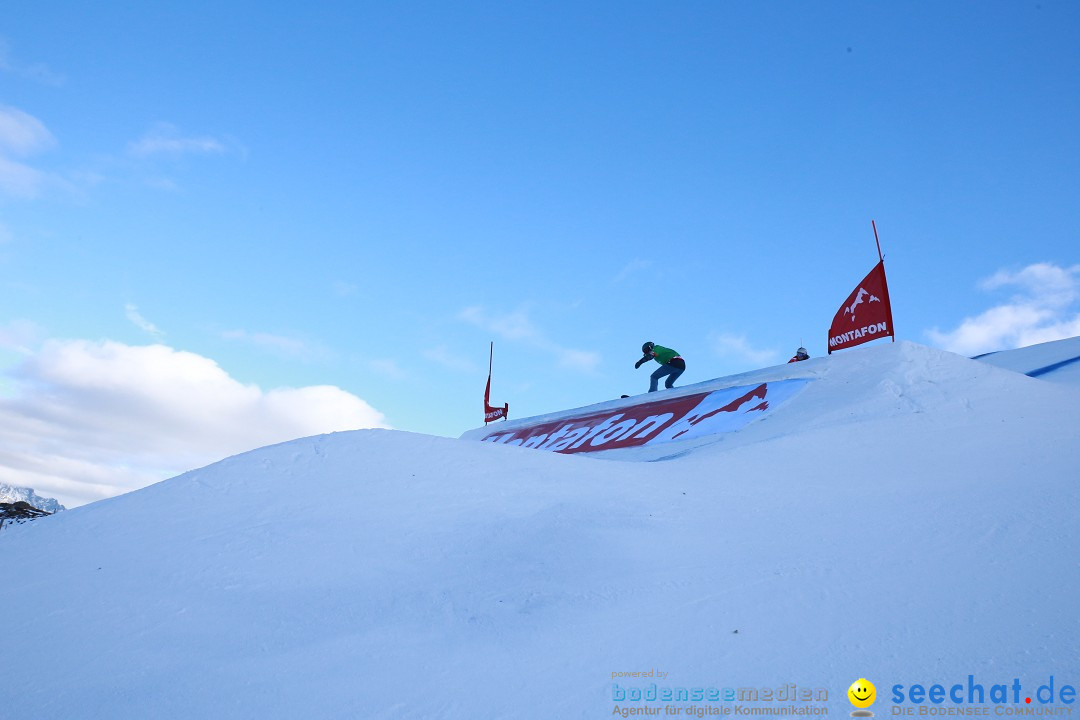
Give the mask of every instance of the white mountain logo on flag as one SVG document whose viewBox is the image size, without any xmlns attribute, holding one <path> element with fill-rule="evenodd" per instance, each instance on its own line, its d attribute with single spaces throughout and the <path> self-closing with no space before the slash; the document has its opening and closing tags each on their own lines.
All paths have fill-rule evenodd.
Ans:
<svg viewBox="0 0 1080 720">
<path fill-rule="evenodd" d="M 845 307 L 844 312 L 845 316 L 850 313 L 852 322 L 855 322 L 855 310 L 857 306 L 863 303 L 864 296 L 869 296 L 868 302 L 881 302 L 879 298 L 873 295 L 861 287 L 860 287 L 854 302 L 849 306 Z"/>
</svg>

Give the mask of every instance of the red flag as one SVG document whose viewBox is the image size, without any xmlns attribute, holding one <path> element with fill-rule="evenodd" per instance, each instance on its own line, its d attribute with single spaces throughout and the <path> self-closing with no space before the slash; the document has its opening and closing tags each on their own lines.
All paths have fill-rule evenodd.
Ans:
<svg viewBox="0 0 1080 720">
<path fill-rule="evenodd" d="M 833 318 L 828 337 L 828 352 L 852 347 L 882 337 L 891 336 L 895 339 L 891 307 L 883 261 L 882 259 L 849 296 Z"/>
<path fill-rule="evenodd" d="M 491 407 L 489 403 L 490 393 L 491 375 L 489 374 L 484 398 L 485 404 L 485 424 L 508 416 L 508 404 L 504 404 L 504 406 L 500 408 Z"/>
<path fill-rule="evenodd" d="M 504 406 L 500 408 L 490 406 L 490 391 L 492 370 L 493 350 L 493 341 L 490 346 L 489 359 L 489 374 L 485 391 L 484 399 L 485 413 L 485 424 L 500 419 L 506 419 L 508 416 L 508 404 L 504 404 Z"/>
</svg>

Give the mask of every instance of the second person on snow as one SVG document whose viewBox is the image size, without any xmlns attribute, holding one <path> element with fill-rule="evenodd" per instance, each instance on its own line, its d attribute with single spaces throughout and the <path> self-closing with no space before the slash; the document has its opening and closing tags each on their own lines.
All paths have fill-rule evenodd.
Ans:
<svg viewBox="0 0 1080 720">
<path fill-rule="evenodd" d="M 635 363 L 635 369 L 639 368 L 643 364 L 651 360 L 655 360 L 662 366 L 652 373 L 649 392 L 657 391 L 659 380 L 666 376 L 665 388 L 671 389 L 675 381 L 686 369 L 686 362 L 675 350 L 657 345 L 652 342 L 645 342 L 642 347 L 643 357 Z"/>
</svg>

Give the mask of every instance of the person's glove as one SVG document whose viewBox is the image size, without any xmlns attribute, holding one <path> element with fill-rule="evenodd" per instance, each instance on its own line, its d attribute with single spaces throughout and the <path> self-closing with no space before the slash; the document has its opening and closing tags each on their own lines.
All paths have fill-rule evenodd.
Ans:
<svg viewBox="0 0 1080 720">
<path fill-rule="evenodd" d="M 640 367 L 646 360 L 645 358 L 642 358 L 635 363 L 635 369 L 639 369 Z"/>
</svg>

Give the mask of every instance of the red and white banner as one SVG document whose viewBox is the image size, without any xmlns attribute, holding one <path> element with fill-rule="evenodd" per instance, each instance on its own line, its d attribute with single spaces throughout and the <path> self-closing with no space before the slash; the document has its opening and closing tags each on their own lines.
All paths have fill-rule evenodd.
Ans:
<svg viewBox="0 0 1080 720">
<path fill-rule="evenodd" d="M 853 347 L 868 341 L 888 336 L 895 337 L 891 307 L 883 261 L 878 263 L 849 296 L 833 318 L 828 337 L 828 352 Z"/>
<path fill-rule="evenodd" d="M 736 430 L 765 414 L 792 396 L 809 381 L 803 378 L 730 388 L 641 403 L 627 407 L 596 411 L 576 416 L 564 416 L 558 419 L 518 425 L 510 429 L 490 433 L 482 437 L 482 441 L 526 447 L 562 453 L 595 452 L 681 440 Z"/>
</svg>

